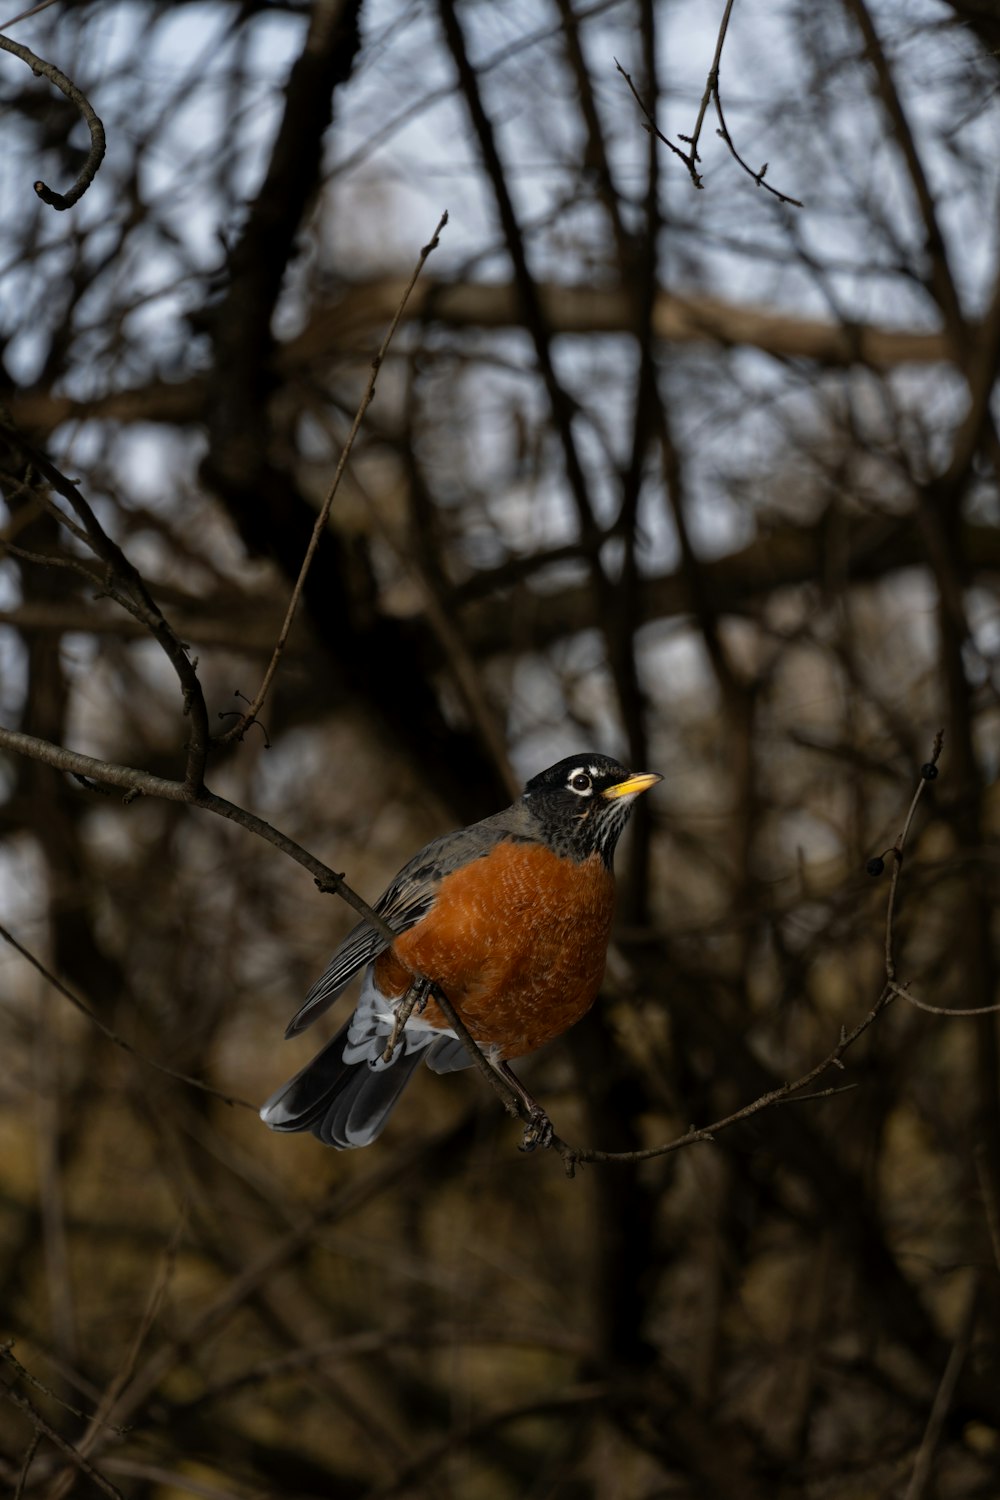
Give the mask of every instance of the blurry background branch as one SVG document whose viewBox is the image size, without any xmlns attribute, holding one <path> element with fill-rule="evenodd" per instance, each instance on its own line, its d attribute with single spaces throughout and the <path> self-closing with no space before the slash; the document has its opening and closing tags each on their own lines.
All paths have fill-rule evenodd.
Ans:
<svg viewBox="0 0 1000 1500">
<path fill-rule="evenodd" d="M 407 306 L 329 515 L 266 708 L 266 729 L 213 752 L 210 795 L 259 819 L 371 897 L 422 842 L 503 804 L 511 784 L 579 747 L 606 749 L 666 774 L 620 852 L 620 923 L 602 1000 L 588 1020 L 526 1067 L 566 1139 L 638 1154 L 803 1077 L 884 988 L 885 889 L 863 867 L 893 841 L 936 725 L 946 726 L 947 771 L 916 809 L 893 921 L 914 998 L 947 1011 L 997 1005 L 1000 510 L 995 429 L 1000 316 L 995 129 L 1000 23 L 979 0 L 826 6 L 739 0 L 724 39 L 722 100 L 729 134 L 750 166 L 771 157 L 794 212 L 727 167 L 703 194 L 646 131 L 609 59 L 620 57 L 670 140 L 696 119 L 724 7 L 636 0 L 176 3 L 105 0 L 40 8 L 17 32 L 38 56 L 66 59 L 114 145 L 74 214 L 52 214 L 22 183 L 73 181 L 87 145 L 76 106 L 20 65 L 3 68 L 4 172 L 0 178 L 0 399 L 28 444 L 77 485 L 98 524 L 139 570 L 201 684 L 209 723 L 256 693 L 377 346 L 422 239 L 447 200 L 450 229 Z M 375 1153 L 329 1154 L 142 1065 L 105 1039 L 6 947 L 0 949 L 0 1307 L 42 1420 L 133 1500 L 175 1489 L 243 1496 L 605 1497 L 798 1500 L 857 1492 L 991 1500 L 1000 1489 L 997 1014 L 945 1018 L 893 1002 L 849 1051 L 851 1092 L 758 1111 L 703 1149 L 562 1175 L 559 1161 L 511 1153 L 511 1127 L 475 1078 L 423 1076 Z M 0 903 L 5 927 L 115 1034 L 227 1097 L 263 1098 L 307 1053 L 274 1041 L 352 918 L 226 816 L 204 817 L 191 796 L 98 796 L 63 771 L 0 748 Z M 192 750 L 177 669 L 139 619 L 107 599 L 81 516 L 17 450 L 0 453 L 0 720 L 11 732 L 182 787 Z M 94 1488 L 24 1410 L 0 1407 L 0 1481 L 31 1498 Z M 94 1436 L 59 1401 L 131 1429 Z"/>
</svg>

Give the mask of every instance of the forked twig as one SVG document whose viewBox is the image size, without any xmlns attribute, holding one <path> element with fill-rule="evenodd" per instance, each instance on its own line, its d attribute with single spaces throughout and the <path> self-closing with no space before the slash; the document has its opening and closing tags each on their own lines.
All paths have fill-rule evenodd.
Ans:
<svg viewBox="0 0 1000 1500">
<path fill-rule="evenodd" d="M 719 122 L 718 134 L 723 140 L 737 163 L 755 183 L 783 203 L 802 208 L 804 203 L 782 192 L 765 180 L 768 162 L 755 172 L 739 153 L 728 130 L 723 112 L 719 84 L 721 59 L 732 10 L 735 0 L 727 0 L 717 36 L 715 52 L 707 77 L 694 128 L 690 136 L 680 134 L 680 139 L 687 143 L 688 151 L 679 147 L 660 130 L 650 110 L 641 97 L 631 77 L 615 57 L 615 66 L 626 82 L 644 117 L 646 129 L 683 161 L 696 188 L 703 189 L 704 183 L 697 164 L 701 161 L 698 146 L 709 103 L 714 104 Z"/>
<path fill-rule="evenodd" d="M 113 1500 L 126 1500 L 121 1491 L 97 1469 L 70 1443 L 65 1440 L 58 1431 L 49 1424 L 27 1396 L 17 1391 L 5 1382 L 0 1380 L 0 1394 L 25 1414 L 37 1433 L 47 1438 L 70 1462 L 90 1479 L 92 1483 Z"/>
</svg>

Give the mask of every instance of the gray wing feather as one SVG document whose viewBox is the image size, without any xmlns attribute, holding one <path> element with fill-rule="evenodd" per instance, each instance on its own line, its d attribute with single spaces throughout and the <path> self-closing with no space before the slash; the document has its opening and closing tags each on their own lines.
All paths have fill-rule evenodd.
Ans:
<svg viewBox="0 0 1000 1500">
<path fill-rule="evenodd" d="M 516 806 L 459 832 L 448 834 L 428 844 L 405 865 L 373 907 L 397 935 L 408 930 L 433 908 L 442 879 L 457 868 L 483 855 L 504 839 L 523 837 L 519 821 L 511 816 Z M 335 951 L 327 967 L 286 1029 L 286 1037 L 297 1035 L 325 1012 L 355 975 L 389 947 L 385 939 L 363 921 L 354 928 Z"/>
</svg>

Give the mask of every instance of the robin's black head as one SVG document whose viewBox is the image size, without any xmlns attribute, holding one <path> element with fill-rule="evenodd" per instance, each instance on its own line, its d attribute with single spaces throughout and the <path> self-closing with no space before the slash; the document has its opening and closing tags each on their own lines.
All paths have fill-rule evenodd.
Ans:
<svg viewBox="0 0 1000 1500">
<path fill-rule="evenodd" d="M 523 799 L 541 826 L 546 840 L 559 853 L 580 860 L 598 852 L 610 868 L 617 842 L 627 822 L 635 799 L 663 778 L 655 773 L 633 773 L 608 756 L 590 752 L 582 752 L 562 760 L 527 782 Z"/>
</svg>

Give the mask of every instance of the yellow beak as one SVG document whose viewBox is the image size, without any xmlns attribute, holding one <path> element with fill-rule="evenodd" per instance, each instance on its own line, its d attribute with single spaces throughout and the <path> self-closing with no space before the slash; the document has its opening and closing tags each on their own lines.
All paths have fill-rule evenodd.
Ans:
<svg viewBox="0 0 1000 1500">
<path fill-rule="evenodd" d="M 625 780 L 605 789 L 600 795 L 604 798 L 610 800 L 633 796 L 646 791 L 664 778 L 660 774 L 654 773 L 631 773 Z"/>
</svg>

